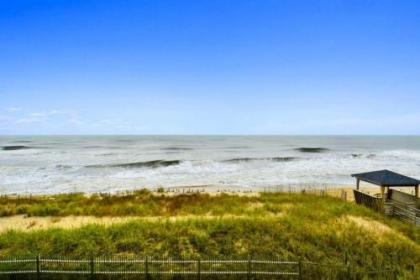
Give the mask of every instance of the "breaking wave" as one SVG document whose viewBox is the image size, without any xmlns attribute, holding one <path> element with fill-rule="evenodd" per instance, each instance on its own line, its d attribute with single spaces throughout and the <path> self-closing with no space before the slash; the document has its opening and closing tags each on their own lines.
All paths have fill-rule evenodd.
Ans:
<svg viewBox="0 0 420 280">
<path fill-rule="evenodd" d="M 320 153 L 328 151 L 330 149 L 319 147 L 302 147 L 294 149 L 298 151 L 300 152 L 307 153 Z"/>
<path fill-rule="evenodd" d="M 193 150 L 192 148 L 184 147 L 178 147 L 175 146 L 171 147 L 166 147 L 161 149 L 161 150 L 170 151 L 186 151 Z"/>
<path fill-rule="evenodd" d="M 246 157 L 242 158 L 234 158 L 222 161 L 228 163 L 239 163 L 243 162 L 260 161 L 267 161 L 284 162 L 291 161 L 297 159 L 294 157 L 269 157 L 253 158 Z"/>
<path fill-rule="evenodd" d="M 32 147 L 20 145 L 14 145 L 12 146 L 4 146 L 3 145 L 2 150 L 6 151 L 21 150 L 25 149 L 29 149 Z"/>
<path fill-rule="evenodd" d="M 89 168 L 154 168 L 170 166 L 174 165 L 178 165 L 183 161 L 177 160 L 155 160 L 151 161 L 139 162 L 124 163 L 118 164 L 98 165 L 89 165 L 85 167 Z"/>
<path fill-rule="evenodd" d="M 352 158 L 366 158 L 370 159 L 376 156 L 374 155 L 376 154 L 369 153 L 371 154 L 351 154 Z"/>
</svg>

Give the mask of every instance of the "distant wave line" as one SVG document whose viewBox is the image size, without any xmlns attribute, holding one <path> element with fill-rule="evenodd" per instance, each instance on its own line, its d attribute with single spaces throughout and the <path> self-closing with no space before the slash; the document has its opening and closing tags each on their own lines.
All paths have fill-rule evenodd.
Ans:
<svg viewBox="0 0 420 280">
<path fill-rule="evenodd" d="M 84 167 L 91 168 L 141 168 L 145 167 L 154 168 L 170 166 L 174 165 L 178 165 L 183 161 L 177 160 L 152 160 L 154 161 L 135 162 L 127 163 L 113 164 L 109 164 L 101 165 L 103 164 L 95 165 L 90 165 Z"/>
<path fill-rule="evenodd" d="M 294 149 L 298 151 L 300 152 L 307 153 L 319 153 L 329 151 L 329 149 L 320 147 L 302 147 Z"/>
<path fill-rule="evenodd" d="M 225 160 L 222 162 L 231 163 L 249 162 L 254 161 L 267 161 L 284 162 L 291 161 L 297 159 L 294 157 L 267 157 L 253 158 L 245 157 L 243 158 L 234 158 L 226 160 Z"/>
<path fill-rule="evenodd" d="M 4 146 L 3 145 L 2 150 L 7 151 L 22 150 L 26 149 L 30 149 L 32 148 L 28 146 L 18 145 L 12 145 L 10 146 Z"/>
</svg>

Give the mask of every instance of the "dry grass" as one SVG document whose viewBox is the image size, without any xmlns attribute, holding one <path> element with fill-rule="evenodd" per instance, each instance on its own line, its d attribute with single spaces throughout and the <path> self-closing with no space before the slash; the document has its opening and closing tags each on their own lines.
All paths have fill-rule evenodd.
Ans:
<svg viewBox="0 0 420 280">
<path fill-rule="evenodd" d="M 232 258 L 245 259 L 250 256 L 261 259 L 297 259 L 342 264 L 346 252 L 350 260 L 364 269 L 372 269 L 392 264 L 408 274 L 412 265 L 420 262 L 420 230 L 414 226 L 383 216 L 364 207 L 329 196 L 291 193 L 262 193 L 256 196 L 193 194 L 175 195 L 143 193 L 123 196 L 95 195 L 87 197 L 83 195 L 70 195 L 25 199 L 1 199 L 10 210 L 26 211 L 32 215 L 10 215 L 0 219 L 0 256 L 19 256 L 40 254 L 44 256 L 64 256 L 72 258 L 85 258 L 92 254 L 100 256 L 152 256 L 158 258 Z M 50 207 L 55 216 L 48 216 L 43 206 Z M 72 212 L 78 215 L 64 215 Z"/>
<path fill-rule="evenodd" d="M 0 218 L 0 234 L 13 230 L 14 231 L 30 232 L 30 231 L 54 229 L 74 229 L 89 225 L 111 226 L 112 225 L 131 222 L 168 222 L 194 220 L 209 220 L 216 219 L 220 220 L 227 219 L 243 219 L 248 217 L 245 215 L 233 215 L 227 214 L 220 216 L 215 216 L 210 213 L 206 215 L 190 215 L 166 217 L 159 216 L 139 217 L 128 216 L 120 217 L 112 217 L 78 216 L 56 217 L 28 217 L 24 215 L 18 215 Z M 270 213 L 265 217 L 268 218 L 282 217 L 284 213 Z"/>
</svg>

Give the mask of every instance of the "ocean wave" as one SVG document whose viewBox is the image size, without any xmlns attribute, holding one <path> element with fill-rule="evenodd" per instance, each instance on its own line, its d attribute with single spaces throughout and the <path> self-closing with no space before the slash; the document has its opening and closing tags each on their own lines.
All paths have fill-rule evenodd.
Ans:
<svg viewBox="0 0 420 280">
<path fill-rule="evenodd" d="M 396 150 L 391 150 L 383 151 L 378 155 L 382 156 L 391 157 L 401 159 L 405 159 L 420 160 L 420 150 L 406 149 L 400 149 Z"/>
<path fill-rule="evenodd" d="M 225 160 L 222 162 L 231 163 L 252 162 L 253 161 L 269 161 L 282 162 L 291 161 L 297 159 L 294 157 L 269 157 L 253 158 L 245 157 L 243 158 L 234 158 L 226 160 Z"/>
<path fill-rule="evenodd" d="M 193 150 L 192 148 L 184 147 L 178 147 L 175 146 L 171 147 L 165 147 L 160 150 L 171 151 L 186 151 Z"/>
<path fill-rule="evenodd" d="M 329 149 L 320 147 L 302 147 L 294 149 L 300 152 L 307 153 L 320 153 L 324 152 L 329 151 Z"/>
<path fill-rule="evenodd" d="M 56 168 L 61 170 L 65 170 L 70 169 L 73 167 L 69 165 L 58 164 L 57 166 L 56 164 Z"/>
<path fill-rule="evenodd" d="M 177 160 L 152 160 L 154 161 L 137 162 L 125 163 L 117 164 L 97 165 L 90 165 L 84 167 L 91 168 L 154 168 L 170 166 L 174 165 L 178 165 L 183 161 Z"/>
<path fill-rule="evenodd" d="M 2 150 L 7 151 L 21 150 L 26 149 L 30 149 L 32 148 L 28 146 L 18 145 L 12 145 L 10 146 L 4 146 L 3 145 Z"/>
<path fill-rule="evenodd" d="M 377 155 L 370 153 L 372 154 L 352 154 L 350 155 L 354 158 L 373 158 Z"/>
<path fill-rule="evenodd" d="M 126 143 L 132 142 L 136 142 L 136 139 L 117 139 L 119 140 L 115 140 L 115 142 Z"/>
</svg>

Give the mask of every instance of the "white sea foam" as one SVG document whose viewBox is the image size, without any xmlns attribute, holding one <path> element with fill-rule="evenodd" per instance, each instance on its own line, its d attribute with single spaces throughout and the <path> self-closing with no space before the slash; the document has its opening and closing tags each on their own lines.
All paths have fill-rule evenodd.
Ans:
<svg viewBox="0 0 420 280">
<path fill-rule="evenodd" d="M 110 137 L 0 137 L 0 193 L 52 193 L 74 191 L 92 192 L 105 191 L 113 191 L 146 187 L 213 186 L 220 189 L 259 189 L 271 186 L 294 184 L 345 185 L 353 184 L 353 180 L 349 175 L 353 173 L 379 169 L 390 169 L 412 176 L 420 178 L 420 137 L 324 137 L 260 136 L 250 137 L 200 136 L 170 137 L 114 136 Z M 2 148 L 24 145 L 25 149 Z"/>
</svg>

